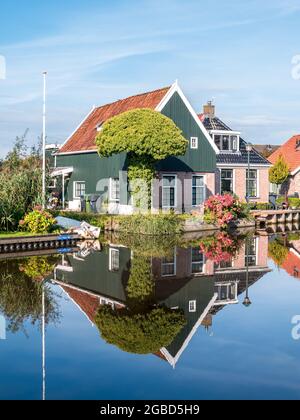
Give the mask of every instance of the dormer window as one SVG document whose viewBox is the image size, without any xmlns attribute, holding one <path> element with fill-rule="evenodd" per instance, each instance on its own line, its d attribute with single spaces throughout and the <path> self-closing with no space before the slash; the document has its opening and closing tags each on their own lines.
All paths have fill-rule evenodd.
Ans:
<svg viewBox="0 0 300 420">
<path fill-rule="evenodd" d="M 222 132 L 220 131 L 214 130 L 210 132 L 213 138 L 216 145 L 219 149 L 220 150 L 226 152 L 235 152 L 239 151 L 239 145 L 240 133 L 236 132 L 226 131 Z"/>
</svg>

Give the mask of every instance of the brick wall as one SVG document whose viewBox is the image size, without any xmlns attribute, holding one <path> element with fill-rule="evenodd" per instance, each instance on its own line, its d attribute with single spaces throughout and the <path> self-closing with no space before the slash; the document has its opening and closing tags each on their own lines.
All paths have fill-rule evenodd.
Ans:
<svg viewBox="0 0 300 420">
<path fill-rule="evenodd" d="M 250 200 L 252 201 L 265 203 L 269 201 L 269 168 L 261 168 L 252 166 L 251 169 L 256 169 L 258 172 L 258 193 L 259 197 Z M 233 168 L 233 176 L 234 192 L 242 201 L 246 201 L 246 182 L 247 168 L 243 167 L 244 168 Z M 216 189 L 218 192 L 221 190 L 220 181 L 220 168 L 216 175 Z M 227 169 L 232 169 L 231 167 Z"/>
</svg>

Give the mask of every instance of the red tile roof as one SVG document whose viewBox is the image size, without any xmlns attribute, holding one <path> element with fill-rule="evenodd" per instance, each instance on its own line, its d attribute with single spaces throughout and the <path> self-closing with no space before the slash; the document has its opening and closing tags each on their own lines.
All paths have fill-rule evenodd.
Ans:
<svg viewBox="0 0 300 420">
<path fill-rule="evenodd" d="M 294 252 L 290 251 L 289 252 L 287 257 L 281 266 L 281 268 L 285 270 L 289 275 L 296 278 L 300 278 L 300 258 Z"/>
<path fill-rule="evenodd" d="M 104 123 L 104 122 L 113 117 L 127 111 L 139 108 L 155 109 L 160 103 L 171 87 L 167 87 L 158 90 L 134 96 L 105 105 L 94 109 L 76 131 L 72 135 L 59 151 L 59 153 L 69 153 L 74 152 L 94 150 L 96 149 L 95 140 L 97 133 L 97 126 Z"/>
<path fill-rule="evenodd" d="M 297 143 L 298 141 L 300 145 L 300 135 L 296 135 L 291 138 L 278 149 L 268 157 L 268 159 L 271 163 L 275 164 L 279 156 L 280 156 L 281 154 L 288 164 L 291 172 L 292 172 L 299 167 L 300 167 L 300 147 L 297 147 Z"/>
<path fill-rule="evenodd" d="M 65 286 L 61 286 L 63 289 L 69 296 L 73 301 L 77 303 L 77 304 L 90 320 L 93 324 L 97 312 L 100 306 L 100 298 L 92 295 L 87 292 L 78 290 L 75 289 L 66 285 Z"/>
</svg>

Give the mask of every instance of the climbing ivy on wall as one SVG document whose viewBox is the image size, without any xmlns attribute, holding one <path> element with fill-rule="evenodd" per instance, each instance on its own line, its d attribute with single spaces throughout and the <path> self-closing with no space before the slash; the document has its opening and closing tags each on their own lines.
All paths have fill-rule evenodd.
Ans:
<svg viewBox="0 0 300 420">
<path fill-rule="evenodd" d="M 130 182 L 140 178 L 145 181 L 149 193 L 151 182 L 155 175 L 155 165 L 158 161 L 163 160 L 170 156 L 177 156 L 184 155 L 186 151 L 188 143 L 183 136 L 181 131 L 172 120 L 158 112 L 150 109 L 136 109 L 124 113 L 110 119 L 103 125 L 103 130 L 96 136 L 96 143 L 100 157 L 109 157 L 115 154 L 127 152 L 129 161 L 128 174 Z M 132 192 L 135 194 L 140 193 L 139 187 L 134 186 Z"/>
</svg>

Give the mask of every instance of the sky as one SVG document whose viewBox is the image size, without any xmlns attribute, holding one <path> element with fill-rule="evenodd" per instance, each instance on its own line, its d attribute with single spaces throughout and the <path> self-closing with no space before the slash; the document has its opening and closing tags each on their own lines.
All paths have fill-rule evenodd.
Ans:
<svg viewBox="0 0 300 420">
<path fill-rule="evenodd" d="M 52 143 L 63 143 L 94 105 L 99 105 L 132 95 L 170 85 L 177 80 L 196 111 L 201 112 L 203 104 L 209 99 L 215 102 L 217 115 L 235 130 L 240 130 L 244 138 L 252 143 L 281 144 L 292 135 L 300 133 L 300 65 L 300 4 L 298 0 L 210 0 L 109 0 L 71 0 L 44 2 L 36 0 L 1 2 L 0 17 L 0 158 L 9 151 L 16 136 L 20 136 L 28 129 L 28 143 L 35 143 L 42 132 L 42 71 L 48 71 L 47 126 L 47 142 Z"/>
</svg>

